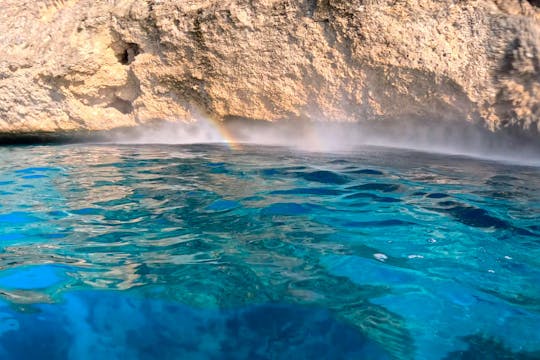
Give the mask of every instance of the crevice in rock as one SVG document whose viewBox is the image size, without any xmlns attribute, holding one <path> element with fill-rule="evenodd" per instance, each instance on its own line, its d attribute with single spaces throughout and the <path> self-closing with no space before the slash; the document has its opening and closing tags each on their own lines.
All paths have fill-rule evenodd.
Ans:
<svg viewBox="0 0 540 360">
<path fill-rule="evenodd" d="M 501 71 L 502 72 L 506 74 L 510 73 L 514 68 L 514 62 L 516 59 L 517 51 L 521 46 L 521 41 L 519 38 L 515 38 L 507 47 L 505 53 L 502 64 Z"/>
<path fill-rule="evenodd" d="M 540 0 L 526 0 L 534 7 L 540 7 Z"/>
<path fill-rule="evenodd" d="M 126 43 L 122 48 L 122 49 L 118 54 L 117 52 L 117 57 L 120 63 L 124 65 L 128 65 L 132 63 L 135 59 L 135 57 L 141 53 L 141 51 L 139 45 L 135 43 Z"/>
<path fill-rule="evenodd" d="M 318 0 L 307 0 L 307 13 L 308 17 L 313 17 L 313 14 L 314 16 L 316 9 L 317 11 Z"/>
<path fill-rule="evenodd" d="M 200 47 L 200 48 L 205 50 L 208 49 L 205 43 L 205 41 L 201 25 L 203 18 L 203 12 L 204 11 L 200 10 L 197 13 L 197 17 L 194 19 L 193 26 L 191 33 L 194 38 L 196 42 Z"/>
</svg>

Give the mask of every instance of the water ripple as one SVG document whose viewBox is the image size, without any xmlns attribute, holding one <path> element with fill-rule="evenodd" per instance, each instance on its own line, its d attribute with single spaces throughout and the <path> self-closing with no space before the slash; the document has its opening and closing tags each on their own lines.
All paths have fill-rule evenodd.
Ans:
<svg viewBox="0 0 540 360">
<path fill-rule="evenodd" d="M 540 336 L 533 331 L 540 322 L 540 246 L 540 170 L 461 158 L 370 149 L 348 154 L 292 153 L 286 149 L 250 147 L 234 152 L 220 146 L 136 146 L 80 145 L 76 146 L 0 148 L 0 159 L 6 164 L 0 170 L 0 294 L 0 355 L 58 358 L 114 355 L 119 358 L 152 358 L 157 348 L 174 358 L 195 356 L 257 358 L 288 357 L 311 358 L 380 358 L 421 359 L 450 357 L 463 350 L 473 357 L 501 344 L 499 350 L 509 358 L 537 352 Z"/>
</svg>

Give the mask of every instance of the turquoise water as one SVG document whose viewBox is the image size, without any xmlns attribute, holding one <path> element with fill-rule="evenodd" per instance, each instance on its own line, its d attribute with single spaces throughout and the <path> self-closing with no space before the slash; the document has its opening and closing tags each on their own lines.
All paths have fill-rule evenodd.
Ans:
<svg viewBox="0 0 540 360">
<path fill-rule="evenodd" d="M 17 359 L 461 359 L 540 359 L 540 168 L 507 165 L 468 158 L 371 148 L 336 154 L 301 153 L 274 147 L 247 147 L 236 151 L 218 145 L 160 146 L 67 145 L 67 146 L 0 147 L 0 359 Z"/>
</svg>

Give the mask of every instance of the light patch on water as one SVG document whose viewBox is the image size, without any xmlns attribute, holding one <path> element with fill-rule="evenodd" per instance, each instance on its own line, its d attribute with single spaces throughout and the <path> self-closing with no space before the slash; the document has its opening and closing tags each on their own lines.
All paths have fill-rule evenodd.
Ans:
<svg viewBox="0 0 540 360">
<path fill-rule="evenodd" d="M 383 262 L 385 262 L 388 258 L 388 256 L 384 254 L 380 253 L 377 253 L 373 254 L 373 257 L 377 260 Z"/>
</svg>

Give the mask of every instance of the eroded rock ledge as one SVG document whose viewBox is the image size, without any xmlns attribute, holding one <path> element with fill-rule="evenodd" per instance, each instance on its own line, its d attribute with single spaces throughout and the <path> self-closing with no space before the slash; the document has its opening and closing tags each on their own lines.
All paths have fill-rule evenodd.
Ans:
<svg viewBox="0 0 540 360">
<path fill-rule="evenodd" d="M 188 121 L 202 115 L 225 121 L 237 118 L 274 121 L 291 118 L 342 121 L 406 121 L 412 119 L 429 122 L 464 121 L 476 122 L 494 131 L 506 129 L 538 139 L 540 132 L 540 3 L 535 0 L 218 0 L 3 0 L 0 16 L 0 132 L 6 134 L 107 130 L 160 121 Z"/>
</svg>

